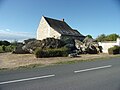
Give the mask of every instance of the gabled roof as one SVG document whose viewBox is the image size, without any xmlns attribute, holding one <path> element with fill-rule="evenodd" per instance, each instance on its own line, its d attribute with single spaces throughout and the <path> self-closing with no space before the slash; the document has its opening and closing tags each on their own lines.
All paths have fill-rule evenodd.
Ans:
<svg viewBox="0 0 120 90">
<path fill-rule="evenodd" d="M 77 31 L 78 30 L 73 30 L 65 21 L 53 19 L 52 18 L 44 17 L 47 22 L 51 28 L 52 28 L 58 32 L 62 35 L 66 35 L 79 36 L 84 36 Z"/>
</svg>

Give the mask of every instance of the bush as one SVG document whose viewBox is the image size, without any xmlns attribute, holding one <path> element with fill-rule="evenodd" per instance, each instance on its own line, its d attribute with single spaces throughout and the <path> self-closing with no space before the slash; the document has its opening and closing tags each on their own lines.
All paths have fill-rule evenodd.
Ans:
<svg viewBox="0 0 120 90">
<path fill-rule="evenodd" d="M 5 51 L 6 47 L 4 46 L 6 45 L 2 45 L 2 51 L 6 52 Z"/>
<path fill-rule="evenodd" d="M 38 48 L 34 51 L 34 53 L 36 58 L 41 58 L 42 56 L 43 50 Z"/>
<path fill-rule="evenodd" d="M 116 46 L 109 48 L 108 51 L 109 54 L 120 54 L 120 46 Z"/>
<path fill-rule="evenodd" d="M 7 46 L 3 45 L 1 46 L 0 47 L 0 53 L 9 52 L 11 52 L 17 47 L 12 45 Z"/>
<path fill-rule="evenodd" d="M 5 47 L 5 52 L 12 52 L 16 47 L 17 46 L 10 45 Z"/>
<path fill-rule="evenodd" d="M 68 49 L 67 48 L 63 48 L 53 49 L 46 49 L 44 50 L 37 48 L 34 53 L 36 58 L 50 57 L 60 57 L 60 56 L 64 57 L 68 56 Z"/>
<path fill-rule="evenodd" d="M 0 46 L 0 53 L 3 53 L 4 52 L 2 48 L 2 46 Z"/>
</svg>

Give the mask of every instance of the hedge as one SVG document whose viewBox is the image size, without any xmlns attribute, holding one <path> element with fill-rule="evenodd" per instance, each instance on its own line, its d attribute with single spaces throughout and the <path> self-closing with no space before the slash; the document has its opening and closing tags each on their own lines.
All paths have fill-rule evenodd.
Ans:
<svg viewBox="0 0 120 90">
<path fill-rule="evenodd" d="M 62 48 L 50 49 L 46 49 L 44 50 L 37 48 L 34 53 L 36 58 L 50 57 L 64 57 L 68 56 L 68 49 L 66 48 Z"/>
<path fill-rule="evenodd" d="M 116 46 L 109 48 L 108 51 L 109 54 L 120 54 L 120 46 Z"/>
</svg>

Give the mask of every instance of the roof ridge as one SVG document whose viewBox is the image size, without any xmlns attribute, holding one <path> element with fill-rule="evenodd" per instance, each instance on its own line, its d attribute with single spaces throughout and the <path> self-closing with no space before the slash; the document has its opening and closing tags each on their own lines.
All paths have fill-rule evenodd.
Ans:
<svg viewBox="0 0 120 90">
<path fill-rule="evenodd" d="M 57 19 L 44 16 L 42 16 L 46 19 L 50 19 L 58 21 L 63 22 L 62 20 Z M 66 21 L 64 21 L 64 22 L 65 22 Z"/>
</svg>

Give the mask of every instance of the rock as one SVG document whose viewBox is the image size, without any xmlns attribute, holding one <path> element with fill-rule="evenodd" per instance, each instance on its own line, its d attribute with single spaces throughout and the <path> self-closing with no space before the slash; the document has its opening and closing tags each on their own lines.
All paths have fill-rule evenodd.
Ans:
<svg viewBox="0 0 120 90">
<path fill-rule="evenodd" d="M 35 41 L 37 39 L 33 38 L 29 38 L 31 39 L 24 40 L 23 43 L 26 44 L 31 41 Z"/>
<path fill-rule="evenodd" d="M 83 43 L 82 43 L 79 41 L 75 41 L 76 43 L 77 50 L 78 48 L 80 52 L 84 54 L 88 54 L 86 53 L 91 54 L 96 54 L 101 52 L 102 51 L 101 48 L 100 48 L 98 43 L 97 42 L 96 43 L 94 39 L 87 37 L 83 40 Z"/>
<path fill-rule="evenodd" d="M 41 46 L 41 41 L 39 40 L 34 40 L 36 41 L 31 41 L 27 43 L 27 44 L 22 47 L 23 50 L 27 52 L 33 53 L 36 48 L 40 48 Z"/>
<path fill-rule="evenodd" d="M 44 39 L 41 41 L 42 45 L 41 47 L 44 48 L 60 48 L 64 46 L 66 44 L 64 42 L 58 39 L 50 38 L 46 38 L 48 39 Z"/>
<path fill-rule="evenodd" d="M 95 41 L 94 39 L 87 37 L 82 41 L 85 43 L 91 43 Z"/>
<path fill-rule="evenodd" d="M 67 56 L 72 58 L 73 57 L 77 57 L 77 53 L 72 53 Z"/>
<path fill-rule="evenodd" d="M 81 48 L 83 44 L 84 43 L 79 40 L 75 40 L 75 45 L 77 49 L 81 49 Z"/>
<path fill-rule="evenodd" d="M 62 40 L 65 42 L 65 46 L 64 47 L 68 48 L 70 51 L 71 52 L 74 50 L 76 50 L 75 43 L 74 39 L 69 38 Z"/>
<path fill-rule="evenodd" d="M 16 48 L 14 49 L 12 53 L 15 54 L 25 54 L 30 53 L 28 51 L 24 51 L 23 48 L 22 50 L 23 44 L 18 44 Z"/>
<path fill-rule="evenodd" d="M 97 54 L 98 52 L 95 46 L 91 44 L 87 47 L 86 52 L 89 54 Z"/>
<path fill-rule="evenodd" d="M 46 49 L 49 48 L 60 48 L 64 46 L 66 44 L 64 42 L 58 39 L 51 38 L 47 38 L 47 39 L 40 40 L 36 40 L 28 42 L 27 44 L 22 47 L 23 49 L 24 50 L 29 52 L 32 53 L 34 52 L 36 48 Z"/>
</svg>

